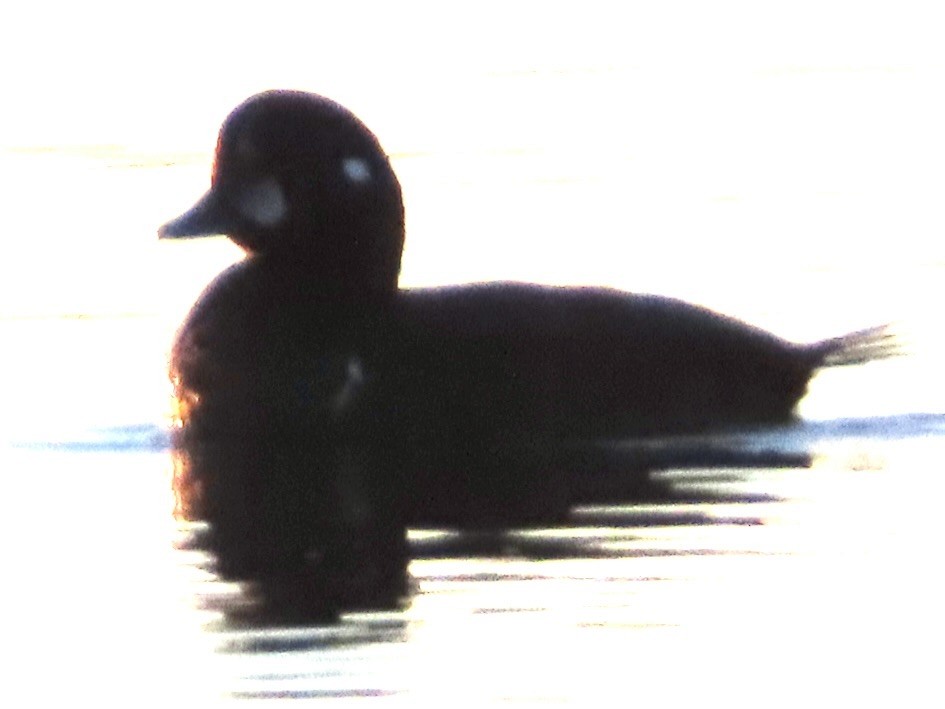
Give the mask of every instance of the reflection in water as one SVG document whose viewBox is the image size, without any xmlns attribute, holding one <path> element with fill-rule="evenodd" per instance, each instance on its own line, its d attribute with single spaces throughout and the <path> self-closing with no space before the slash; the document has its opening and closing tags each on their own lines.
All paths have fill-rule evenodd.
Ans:
<svg viewBox="0 0 945 709">
<path fill-rule="evenodd" d="M 598 488 L 595 503 L 575 506 L 564 524 L 515 529 L 445 530 L 412 530 L 408 547 L 366 543 L 352 530 L 320 530 L 317 538 L 296 520 L 274 517 L 263 521 L 248 510 L 256 498 L 252 495 L 225 509 L 207 508 L 211 516 L 243 534 L 215 533 L 213 522 L 190 524 L 177 547 L 194 555 L 192 561 L 217 579 L 201 590 L 201 606 L 221 615 L 212 628 L 228 632 L 294 627 L 293 633 L 253 635 L 238 646 L 287 650 L 350 643 L 390 642 L 391 626 L 364 625 L 350 622 L 349 611 L 407 608 L 419 589 L 417 579 L 407 577 L 408 560 L 496 558 L 530 560 L 618 559 L 637 556 L 711 554 L 709 547 L 641 548 L 636 542 L 647 535 L 647 528 L 734 528 L 762 524 L 762 517 L 751 509 L 781 502 L 781 497 L 750 481 L 751 470 L 762 467 L 809 465 L 810 455 L 789 451 L 725 450 L 715 444 L 702 446 L 704 465 L 686 472 L 677 466 L 683 460 L 695 467 L 700 459 L 697 446 L 667 447 L 662 457 L 677 468 L 661 473 L 658 454 L 647 453 L 650 469 L 635 468 L 611 480 L 605 501 Z M 285 482 L 269 477 L 267 493 L 282 503 L 290 491 L 272 488 Z M 179 499 L 191 493 L 180 477 L 181 451 L 177 451 L 176 491 Z M 383 556 L 387 573 L 376 573 L 378 556 Z M 319 633 L 306 634 L 299 628 L 321 626 Z M 256 527 L 262 523 L 269 524 L 262 539 Z M 536 568 L 518 579 L 540 575 Z M 272 506 L 262 506 L 268 515 L 276 515 Z M 339 633 L 327 633 L 327 625 L 335 625 Z"/>
<path fill-rule="evenodd" d="M 24 681 L 35 689 L 54 671 L 63 691 L 132 696 L 155 684 L 177 704 L 213 706 L 198 699 L 209 694 L 266 699 L 277 697 L 388 697 L 414 705 L 464 696 L 472 702 L 552 701 L 601 706 L 626 691 L 636 698 L 735 696 L 747 707 L 776 691 L 803 694 L 816 685 L 844 697 L 908 697 L 930 689 L 938 674 L 930 648 L 943 630 L 939 565 L 940 507 L 945 479 L 937 474 L 945 420 L 939 415 L 806 424 L 801 439 L 817 453 L 812 469 L 673 469 L 648 475 L 661 494 L 637 504 L 579 506 L 567 526 L 472 534 L 429 529 L 409 531 L 410 605 L 396 612 L 342 612 L 328 624 L 226 612 L 249 603 L 251 583 L 221 581 L 207 552 L 191 548 L 169 554 L 167 455 L 164 450 L 104 454 L 78 445 L 56 450 L 13 449 L 3 467 L 21 473 L 8 480 L 5 494 L 21 503 L 6 514 L 8 601 L 5 605 L 13 646 L 42 661 Z M 198 523 L 183 530 L 189 540 L 205 526 Z M 802 447 L 786 433 L 785 450 Z"/>
<path fill-rule="evenodd" d="M 372 490 L 365 490 L 365 498 L 345 499 L 359 486 L 348 484 L 361 467 L 355 464 L 331 469 L 341 477 L 337 481 L 328 475 L 298 475 L 295 466 L 311 458 L 296 449 L 286 456 L 270 458 L 255 444 L 246 448 L 230 441 L 224 450 L 195 448 L 174 450 L 174 487 L 178 517 L 207 524 L 195 525 L 181 547 L 209 553 L 206 563 L 221 579 L 239 583 L 240 595 L 215 599 L 231 622 L 247 625 L 277 625 L 332 622 L 342 610 L 400 608 L 406 591 L 406 529 L 382 509 Z M 347 515 L 335 513 L 340 506 L 364 503 L 368 513 Z M 197 476 L 192 475 L 192 455 L 208 455 Z"/>
<path fill-rule="evenodd" d="M 512 556 L 531 559 L 622 557 L 629 553 L 615 544 L 615 529 L 655 526 L 761 524 L 758 518 L 744 515 L 717 517 L 709 510 L 714 504 L 741 505 L 777 502 L 779 497 L 759 490 L 738 490 L 746 469 L 776 466 L 807 467 L 811 456 L 801 452 L 726 448 L 714 443 L 653 448 L 603 449 L 575 483 L 575 505 L 562 526 L 552 515 L 545 522 L 530 520 L 521 529 L 487 528 L 416 536 L 406 548 L 406 526 L 394 527 L 388 518 L 365 518 L 359 528 L 328 524 L 338 515 L 316 513 L 327 504 L 339 504 L 339 499 L 319 476 L 283 476 L 270 467 L 261 468 L 238 446 L 225 457 L 214 448 L 214 465 L 229 463 L 226 476 L 211 490 L 215 476 L 190 477 L 190 456 L 201 453 L 200 447 L 173 450 L 178 517 L 194 522 L 179 545 L 181 549 L 206 553 L 199 563 L 224 581 L 237 583 L 202 599 L 208 607 L 222 613 L 231 627 L 282 627 L 287 625 L 336 623 L 345 611 L 403 608 L 409 602 L 411 587 L 406 572 L 409 558 Z M 710 477 L 700 485 L 698 474 L 680 481 L 659 472 L 666 468 L 682 470 L 684 466 L 708 469 Z M 577 529 L 608 529 L 598 537 L 570 533 Z"/>
<path fill-rule="evenodd" d="M 707 690 L 745 699 L 790 690 L 792 676 L 799 691 L 815 679 L 830 690 L 859 696 L 923 672 L 917 652 L 905 641 L 918 633 L 925 613 L 928 574 L 913 565 L 915 554 L 886 536 L 901 517 L 878 518 L 877 497 L 889 498 L 891 478 L 902 471 L 855 473 L 835 458 L 811 471 L 786 470 L 673 472 L 656 476 L 693 502 L 579 508 L 570 527 L 473 534 L 428 530 L 410 532 L 412 605 L 398 613 L 343 613 L 334 624 L 249 627 L 220 615 L 206 627 L 215 636 L 230 695 L 246 699 L 396 697 L 411 701 L 461 696 L 484 701 L 576 701 L 593 703 L 633 687 L 634 697 L 703 696 Z M 918 607 L 890 605 L 903 570 L 919 589 L 908 594 Z M 232 587 L 215 581 L 203 587 L 204 601 L 236 593 Z M 736 502 L 736 489 L 745 492 L 750 502 Z M 701 503 L 695 502 L 696 490 L 706 490 Z"/>
<path fill-rule="evenodd" d="M 317 518 L 294 506 L 309 500 L 322 489 L 299 489 L 300 480 L 271 475 L 246 485 L 226 485 L 227 505 L 202 508 L 186 474 L 186 451 L 175 450 L 178 515 L 193 519 L 179 545 L 216 580 L 201 590 L 201 605 L 223 617 L 217 629 L 260 629 L 336 624 L 347 634 L 352 630 L 346 614 L 352 610 L 405 609 L 416 597 L 418 580 L 408 575 L 409 560 L 504 558 L 539 560 L 614 559 L 637 557 L 712 555 L 731 553 L 708 529 L 732 530 L 762 526 L 772 513 L 796 497 L 796 483 L 810 483 L 800 472 L 812 466 L 813 451 L 834 448 L 851 439 L 879 440 L 940 435 L 944 425 L 941 415 L 908 416 L 800 424 L 780 431 L 733 436 L 654 441 L 601 448 L 594 465 L 583 471 L 585 497 L 574 505 L 566 520 L 504 529 L 454 530 L 413 528 L 406 544 L 406 530 L 387 528 L 387 538 L 360 534 L 355 529 L 316 527 Z M 689 530 L 681 547 L 640 544 L 655 530 Z M 866 464 L 860 455 L 848 465 L 867 470 L 883 463 Z M 361 639 L 369 643 L 372 631 Z"/>
<path fill-rule="evenodd" d="M 793 675 L 863 697 L 922 671 L 922 662 L 907 643 L 941 624 L 927 614 L 929 588 L 922 541 L 934 528 L 930 506 L 935 495 L 921 463 L 940 447 L 942 416 L 924 415 L 808 424 L 780 435 L 780 451 L 772 445 L 775 435 L 742 438 L 745 467 L 695 463 L 694 446 L 684 456 L 693 465 L 652 471 L 638 478 L 633 502 L 576 506 L 565 525 L 477 533 L 418 528 L 409 532 L 410 603 L 398 612 L 340 612 L 330 623 L 292 620 L 272 606 L 258 605 L 253 583 L 228 583 L 211 573 L 197 594 L 214 619 L 204 626 L 215 638 L 229 696 L 253 699 L 395 697 L 409 700 L 462 694 L 472 699 L 530 701 L 570 699 L 593 702 L 632 680 L 635 696 L 700 696 L 707 688 L 741 697 L 761 696 Z M 812 468 L 774 467 L 778 456 L 796 462 L 802 448 L 818 453 Z M 211 556 L 198 550 L 203 524 L 189 530 L 193 563 L 213 564 Z M 928 506 L 913 498 L 917 483 L 930 493 Z M 909 535 L 898 542 L 889 531 L 903 528 L 908 519 Z M 853 641 L 864 632 L 876 640 Z M 916 586 L 905 596 L 900 585 Z M 870 449 L 872 465 L 862 465 Z"/>
<path fill-rule="evenodd" d="M 573 527 L 488 532 L 411 531 L 410 542 L 413 604 L 399 613 L 342 613 L 328 625 L 289 618 L 276 603 L 258 604 L 254 584 L 238 585 L 215 580 L 201 586 L 201 605 L 218 615 L 204 627 L 217 637 L 221 661 L 230 665 L 229 696 L 256 699 L 385 697 L 415 697 L 418 688 L 454 684 L 450 692 L 481 694 L 480 680 L 496 691 L 509 684 L 515 690 L 555 696 L 560 679 L 542 679 L 540 685 L 517 674 L 503 678 L 494 673 L 503 663 L 489 657 L 511 659 L 502 645 L 523 643 L 505 636 L 515 627 L 548 623 L 544 631 L 561 625 L 561 602 L 581 627 L 597 632 L 594 628 L 671 628 L 679 624 L 672 614 L 640 598 L 676 587 L 681 579 L 680 567 L 659 567 L 659 559 L 672 561 L 711 555 L 743 555 L 746 549 L 725 548 L 722 538 L 737 538 L 738 530 L 763 524 L 761 515 L 752 515 L 753 506 L 777 505 L 778 495 L 753 492 L 735 494 L 725 486 L 750 481 L 745 473 L 721 471 L 716 486 L 704 475 L 687 476 L 684 481 L 653 480 L 665 501 L 618 507 L 588 507 L 575 510 Z M 686 536 L 674 538 L 672 528 L 688 528 Z M 564 645 L 556 651 L 567 657 L 574 649 Z M 437 679 L 439 665 L 447 664 L 445 678 Z M 686 486 L 699 485 L 706 491 L 698 495 Z M 687 503 L 668 504 L 671 498 L 686 499 Z M 720 529 L 720 535 L 706 533 L 712 526 Z M 445 652 L 454 658 L 452 662 L 439 655 Z M 456 633 L 448 644 L 444 634 Z"/>
</svg>

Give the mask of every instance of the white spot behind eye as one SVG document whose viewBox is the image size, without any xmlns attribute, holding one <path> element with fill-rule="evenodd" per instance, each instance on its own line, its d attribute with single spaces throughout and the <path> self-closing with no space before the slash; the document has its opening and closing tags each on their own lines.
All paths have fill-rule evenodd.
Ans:
<svg viewBox="0 0 945 709">
<path fill-rule="evenodd" d="M 284 221 L 290 211 L 283 190 L 274 177 L 267 177 L 244 188 L 240 191 L 237 207 L 241 214 L 260 226 L 270 227 L 275 226 Z"/>
<path fill-rule="evenodd" d="M 345 175 L 351 182 L 362 183 L 371 179 L 372 175 L 370 167 L 366 161 L 360 158 L 349 157 L 342 160 L 342 169 Z"/>
</svg>

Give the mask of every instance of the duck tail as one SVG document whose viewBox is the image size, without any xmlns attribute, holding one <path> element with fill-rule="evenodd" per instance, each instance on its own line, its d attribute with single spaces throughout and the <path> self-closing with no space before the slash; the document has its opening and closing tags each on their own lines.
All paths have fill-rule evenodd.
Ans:
<svg viewBox="0 0 945 709">
<path fill-rule="evenodd" d="M 892 332 L 892 326 L 888 324 L 857 331 L 823 341 L 813 346 L 820 356 L 821 366 L 827 367 L 856 365 L 897 356 L 904 354 L 899 338 Z"/>
</svg>

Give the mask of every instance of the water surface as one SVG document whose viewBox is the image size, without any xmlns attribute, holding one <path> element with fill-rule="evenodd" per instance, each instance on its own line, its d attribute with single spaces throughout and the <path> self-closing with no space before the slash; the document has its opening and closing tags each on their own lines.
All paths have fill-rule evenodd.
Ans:
<svg viewBox="0 0 945 709">
<path fill-rule="evenodd" d="M 933 706 L 939 692 L 936 647 L 942 635 L 940 558 L 944 395 L 940 309 L 944 294 L 941 67 L 937 23 L 900 8 L 889 18 L 843 4 L 774 18 L 715 11 L 635 13 L 635 22 L 551 12 L 538 30 L 531 12 L 519 8 L 501 23 L 470 19 L 479 29 L 372 31 L 366 36 L 390 62 L 339 63 L 351 33 L 322 35 L 317 62 L 309 56 L 309 25 L 298 23 L 306 41 L 237 59 L 227 77 L 194 53 L 142 62 L 128 45 L 128 65 L 140 70 L 116 109 L 95 104 L 117 91 L 72 81 L 73 121 L 64 122 L 49 102 L 10 101 L 33 109 L 4 134 L 0 178 L 16 190 L 4 205 L 8 255 L 0 263 L 0 466 L 5 484 L 3 621 L 8 647 L 5 705 L 74 703 L 80 695 L 105 706 L 151 701 L 197 706 L 291 698 L 324 702 L 624 705 L 628 702 L 765 704 L 856 702 Z M 174 329 L 202 287 L 240 252 L 222 240 L 158 245 L 154 230 L 206 190 L 214 131 L 230 107 L 250 93 L 277 85 L 320 90 L 348 103 L 379 133 L 403 182 L 409 223 L 402 283 L 411 286 L 501 278 L 623 287 L 698 301 L 802 341 L 893 321 L 913 354 L 897 360 L 825 373 L 814 380 L 798 427 L 737 441 L 743 447 L 815 453 L 812 468 L 669 470 L 656 476 L 674 498 L 628 507 L 578 509 L 572 527 L 475 538 L 412 531 L 414 595 L 404 612 L 347 615 L 339 626 L 256 629 L 229 624 L 219 612 L 241 592 L 207 573 L 201 553 L 180 549 L 187 531 L 173 522 L 166 434 L 166 354 Z M 187 14 L 193 47 L 216 35 L 213 14 Z M 75 53 L 75 70 L 93 78 L 112 55 Z M 160 24 L 128 35 L 167 47 Z"/>
</svg>

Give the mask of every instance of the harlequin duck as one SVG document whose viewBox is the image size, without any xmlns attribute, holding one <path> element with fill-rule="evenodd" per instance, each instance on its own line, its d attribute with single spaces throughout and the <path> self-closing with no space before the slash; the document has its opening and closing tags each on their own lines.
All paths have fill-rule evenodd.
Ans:
<svg viewBox="0 0 945 709">
<path fill-rule="evenodd" d="M 377 139 L 350 111 L 319 95 L 292 91 L 270 91 L 249 98 L 232 112 L 220 129 L 210 190 L 191 210 L 160 228 L 162 239 L 226 233 L 248 256 L 221 274 L 205 291 L 179 330 L 169 364 L 178 404 L 178 489 L 185 514 L 209 520 L 220 538 L 243 539 L 244 557 L 232 556 L 233 573 L 266 567 L 292 568 L 290 561 L 320 556 L 322 565 L 345 567 L 344 555 L 368 556 L 378 579 L 397 576 L 377 548 L 400 560 L 402 525 L 442 524 L 469 527 L 546 523 L 565 517 L 570 506 L 588 498 L 595 487 L 581 469 L 621 467 L 604 442 L 637 437 L 701 433 L 788 422 L 813 373 L 820 367 L 859 363 L 889 354 L 891 342 L 882 327 L 800 346 L 733 319 L 674 299 L 593 288 L 562 288 L 506 283 L 400 290 L 397 284 L 404 238 L 404 214 L 399 183 Z"/>
</svg>

